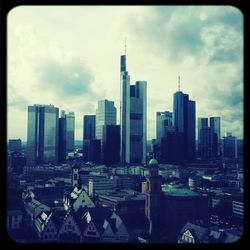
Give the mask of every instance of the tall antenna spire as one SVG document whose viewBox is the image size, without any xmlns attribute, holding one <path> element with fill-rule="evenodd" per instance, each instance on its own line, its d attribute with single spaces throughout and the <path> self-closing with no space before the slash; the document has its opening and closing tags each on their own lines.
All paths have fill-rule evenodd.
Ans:
<svg viewBox="0 0 250 250">
<path fill-rule="evenodd" d="M 178 76 L 178 91 L 180 91 L 180 76 Z"/>
</svg>

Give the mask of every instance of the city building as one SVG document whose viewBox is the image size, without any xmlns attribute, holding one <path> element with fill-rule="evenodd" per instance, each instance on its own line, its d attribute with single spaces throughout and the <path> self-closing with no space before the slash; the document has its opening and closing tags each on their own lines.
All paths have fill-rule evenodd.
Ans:
<svg viewBox="0 0 250 250">
<path fill-rule="evenodd" d="M 96 129 L 96 115 L 84 115 L 83 118 L 83 158 L 85 162 L 89 161 L 89 149 L 90 141 L 94 139 L 95 139 Z"/>
<path fill-rule="evenodd" d="M 58 117 L 59 109 L 51 105 L 34 105 L 32 106 L 28 106 L 28 115 L 27 138 L 27 165 L 32 167 L 36 165 L 52 163 L 55 164 L 58 162 Z"/>
<path fill-rule="evenodd" d="M 174 132 L 175 130 L 173 126 L 172 113 L 173 112 L 166 111 L 164 112 L 157 112 L 156 115 L 156 138 L 158 146 L 161 142 L 161 139 L 166 136 L 168 132 Z"/>
<path fill-rule="evenodd" d="M 101 140 L 95 139 L 91 140 L 90 139 L 89 145 L 88 160 L 91 162 L 96 163 L 100 163 L 101 161 Z"/>
<path fill-rule="evenodd" d="M 113 101 L 103 100 L 99 101 L 98 102 L 98 107 L 96 111 L 96 139 L 97 139 L 101 140 L 101 144 L 103 141 L 103 126 L 106 125 L 116 125 L 116 108 Z"/>
<path fill-rule="evenodd" d="M 130 162 L 130 77 L 127 70 L 126 69 L 126 54 L 121 56 L 120 63 L 120 87 L 121 91 L 120 96 L 120 101 L 121 105 L 120 110 L 120 114 L 121 136 L 121 148 L 120 146 L 121 154 L 120 159 L 122 164 L 125 164 Z"/>
<path fill-rule="evenodd" d="M 72 152 L 74 151 L 75 129 L 75 117 L 74 112 L 70 112 L 66 113 L 63 109 L 63 111 L 61 111 L 61 117 L 65 119 L 66 120 L 65 124 L 67 125 L 65 127 L 66 131 L 66 153 Z"/>
<path fill-rule="evenodd" d="M 147 86 L 147 81 L 136 81 L 135 85 L 130 85 L 130 163 L 139 163 L 146 164 L 146 145 L 147 125 L 146 123 L 147 119 L 146 115 L 147 113 L 147 92 L 146 94 Z"/>
<path fill-rule="evenodd" d="M 21 152 L 22 148 L 22 143 L 21 139 L 10 139 L 8 145 L 8 150 L 10 151 Z"/>
<path fill-rule="evenodd" d="M 210 117 L 210 126 L 214 134 L 215 141 L 214 146 L 214 151 L 216 156 L 220 156 L 221 154 L 221 118 L 219 117 Z"/>
<path fill-rule="evenodd" d="M 103 128 L 103 163 L 107 165 L 117 164 L 120 163 L 120 125 L 104 125 Z"/>
<path fill-rule="evenodd" d="M 121 155 L 120 159 L 122 164 L 135 163 L 139 163 L 146 164 L 146 158 L 147 126 L 146 122 L 147 118 L 147 81 L 136 81 L 135 85 L 130 85 L 130 77 L 126 68 L 126 54 L 121 56 L 120 67 L 121 65 L 120 72 L 121 77 L 120 82 L 120 87 L 121 91 L 120 95 L 121 103 L 120 111 L 121 137 Z"/>
<path fill-rule="evenodd" d="M 173 105 L 173 124 L 176 130 L 176 132 L 183 133 L 184 139 L 184 159 L 187 160 L 191 161 L 195 160 L 196 157 L 195 142 L 195 101 L 189 100 L 189 95 L 184 93 L 180 91 L 178 91 L 174 94 Z"/>
<path fill-rule="evenodd" d="M 223 157 L 228 158 L 236 158 L 238 157 L 237 146 L 237 137 L 233 136 L 232 133 L 227 133 L 226 136 L 223 137 L 222 145 L 223 151 Z"/>
<path fill-rule="evenodd" d="M 83 140 L 88 140 L 95 139 L 96 129 L 96 115 L 84 115 L 83 118 Z"/>
</svg>

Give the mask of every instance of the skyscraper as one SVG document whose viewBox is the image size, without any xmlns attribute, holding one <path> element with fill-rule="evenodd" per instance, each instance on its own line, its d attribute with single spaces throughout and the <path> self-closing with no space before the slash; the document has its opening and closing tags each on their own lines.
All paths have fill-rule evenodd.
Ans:
<svg viewBox="0 0 250 250">
<path fill-rule="evenodd" d="M 75 128 L 75 117 L 74 112 L 69 112 L 67 113 L 64 111 L 61 112 L 61 117 L 66 119 L 66 152 L 68 153 L 74 151 Z"/>
<path fill-rule="evenodd" d="M 120 102 L 120 114 L 121 134 L 121 157 L 120 159 L 122 164 L 129 163 L 130 161 L 130 77 L 128 73 L 128 71 L 126 71 L 126 55 L 122 55 L 121 57 L 120 66 L 121 66 L 120 71 L 120 89 L 121 93 L 120 94 L 121 98 Z"/>
<path fill-rule="evenodd" d="M 210 126 L 214 134 L 215 138 L 215 140 L 218 142 L 214 144 L 218 146 L 215 149 L 215 155 L 219 156 L 220 154 L 221 156 L 221 121 L 220 117 L 210 117 Z"/>
<path fill-rule="evenodd" d="M 83 120 L 83 140 L 90 140 L 95 138 L 96 121 L 96 115 L 84 115 Z"/>
<path fill-rule="evenodd" d="M 195 101 L 193 101 L 189 100 L 189 96 L 180 91 L 178 91 L 174 94 L 173 109 L 173 123 L 176 130 L 176 132 L 183 133 L 184 139 L 184 159 L 187 160 L 195 160 Z"/>
<path fill-rule="evenodd" d="M 137 81 L 135 85 L 130 85 L 130 163 L 141 163 L 146 164 L 146 137 L 147 133 L 146 126 L 146 121 L 147 107 L 146 103 L 147 97 L 146 88 L 147 90 L 147 85 L 146 81 Z"/>
<path fill-rule="evenodd" d="M 168 132 L 174 132 L 175 130 L 173 126 L 172 113 L 173 112 L 166 111 L 164 112 L 157 112 L 156 115 L 156 135 L 157 143 L 160 144 L 162 138 L 166 136 Z"/>
<path fill-rule="evenodd" d="M 95 139 L 96 135 L 96 115 L 84 115 L 83 118 L 83 158 L 86 163 L 89 159 L 90 141 Z"/>
<path fill-rule="evenodd" d="M 99 101 L 98 102 L 98 107 L 96 111 L 96 139 L 97 139 L 101 140 L 101 144 L 102 144 L 103 138 L 103 126 L 106 125 L 116 125 L 116 108 L 113 101 L 103 100 Z"/>
<path fill-rule="evenodd" d="M 59 109 L 51 105 L 36 105 L 32 106 L 28 106 L 28 118 L 27 141 L 27 166 L 34 166 L 38 164 L 43 164 L 52 163 L 56 164 L 58 161 L 58 117 Z"/>
<path fill-rule="evenodd" d="M 108 165 L 112 164 L 116 164 L 120 163 L 120 125 L 104 125 L 103 128 L 103 162 Z"/>
<path fill-rule="evenodd" d="M 237 145 L 237 137 L 233 136 L 232 133 L 226 133 L 226 134 L 223 138 L 222 144 L 223 146 L 223 157 L 230 158 L 238 158 Z"/>
</svg>

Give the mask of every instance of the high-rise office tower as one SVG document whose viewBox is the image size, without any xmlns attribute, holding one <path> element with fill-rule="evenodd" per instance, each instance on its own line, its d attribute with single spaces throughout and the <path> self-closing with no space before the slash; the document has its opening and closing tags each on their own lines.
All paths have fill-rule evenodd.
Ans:
<svg viewBox="0 0 250 250">
<path fill-rule="evenodd" d="M 176 130 L 176 132 L 183 133 L 184 139 L 184 159 L 187 160 L 195 160 L 195 106 L 195 101 L 193 101 L 189 100 L 189 96 L 180 91 L 178 91 L 174 94 L 173 109 L 173 123 Z"/>
<path fill-rule="evenodd" d="M 101 140 L 101 144 L 102 144 L 103 138 L 103 126 L 106 125 L 116 125 L 116 108 L 113 101 L 103 100 L 99 101 L 98 102 L 98 107 L 96 111 L 96 139 L 97 139 Z"/>
<path fill-rule="evenodd" d="M 215 155 L 219 156 L 220 154 L 221 156 L 221 121 L 220 117 L 210 117 L 210 126 L 214 134 L 215 140 L 215 147 L 214 145 Z"/>
<path fill-rule="evenodd" d="M 121 163 L 120 162 L 120 125 L 104 125 L 103 128 L 103 162 L 108 165 Z"/>
<path fill-rule="evenodd" d="M 61 112 L 61 117 L 66 119 L 66 152 L 68 153 L 74 151 L 74 147 L 75 131 L 75 117 L 74 112 L 69 112 L 67 113 L 64 111 Z"/>
<path fill-rule="evenodd" d="M 74 112 L 70 112 L 66 113 L 63 109 L 61 112 L 61 116 L 59 119 L 59 162 L 61 163 L 65 162 L 68 153 L 74 151 L 74 139 L 75 123 L 75 119 Z"/>
<path fill-rule="evenodd" d="M 85 162 L 87 162 L 89 159 L 90 141 L 95 139 L 96 135 L 96 115 L 84 115 L 83 120 L 83 157 Z"/>
<path fill-rule="evenodd" d="M 90 140 L 95 138 L 96 121 L 96 115 L 84 115 L 83 120 L 83 140 Z"/>
<path fill-rule="evenodd" d="M 233 136 L 232 133 L 226 133 L 226 134 L 223 138 L 222 144 L 223 148 L 223 157 L 230 158 L 238 158 L 237 145 L 237 137 Z"/>
<path fill-rule="evenodd" d="M 120 66 L 120 92 L 121 90 L 120 97 L 120 113 L 121 135 L 121 148 L 120 146 L 121 154 L 121 158 L 120 156 L 121 163 L 125 164 L 130 162 L 130 77 L 127 70 L 126 69 L 126 55 L 122 55 L 121 57 Z"/>
<path fill-rule="evenodd" d="M 58 142 L 59 140 L 58 147 L 58 159 L 59 163 L 64 163 L 66 160 L 66 121 L 65 117 L 60 117 L 59 120 L 59 135 Z"/>
<path fill-rule="evenodd" d="M 164 112 L 157 112 L 156 115 L 156 135 L 157 143 L 160 144 L 162 138 L 166 136 L 168 132 L 174 132 L 173 122 L 172 117 L 172 112 L 166 111 Z"/>
<path fill-rule="evenodd" d="M 147 128 L 146 124 L 147 104 L 146 102 L 147 98 L 147 92 L 146 94 L 147 85 L 146 81 L 137 81 L 135 85 L 130 85 L 130 163 L 141 163 L 146 164 L 146 142 Z"/>
<path fill-rule="evenodd" d="M 51 105 L 36 105 L 32 106 L 28 106 L 28 118 L 27 141 L 27 166 L 34 166 L 38 164 L 43 164 L 52 163 L 56 164 L 58 161 L 58 117 L 59 109 Z"/>
</svg>

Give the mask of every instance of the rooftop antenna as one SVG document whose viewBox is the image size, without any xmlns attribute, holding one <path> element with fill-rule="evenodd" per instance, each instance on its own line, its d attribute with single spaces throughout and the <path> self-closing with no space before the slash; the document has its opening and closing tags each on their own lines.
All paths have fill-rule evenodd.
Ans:
<svg viewBox="0 0 250 250">
<path fill-rule="evenodd" d="M 178 76 L 178 91 L 180 91 L 180 76 Z"/>
</svg>

